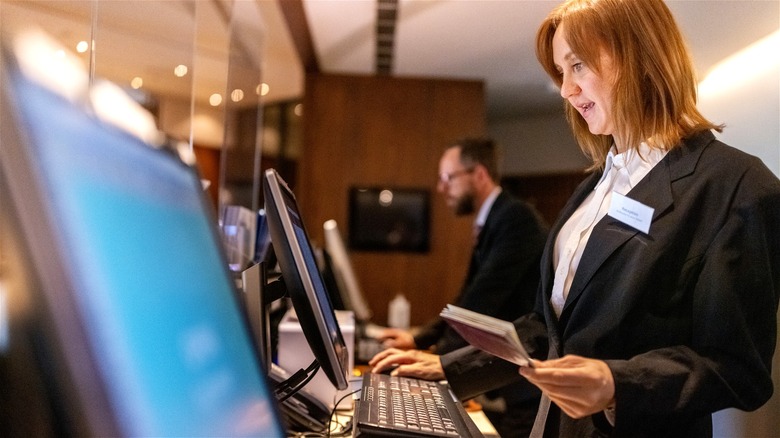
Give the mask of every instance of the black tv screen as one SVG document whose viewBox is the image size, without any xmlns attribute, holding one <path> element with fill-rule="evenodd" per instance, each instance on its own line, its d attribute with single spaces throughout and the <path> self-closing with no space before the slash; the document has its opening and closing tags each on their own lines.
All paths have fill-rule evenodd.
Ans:
<svg viewBox="0 0 780 438">
<path fill-rule="evenodd" d="M 352 187 L 349 193 L 349 223 L 348 232 L 350 248 L 356 250 L 425 252 L 429 251 L 430 207 L 430 195 L 427 189 L 402 188 Z"/>
</svg>

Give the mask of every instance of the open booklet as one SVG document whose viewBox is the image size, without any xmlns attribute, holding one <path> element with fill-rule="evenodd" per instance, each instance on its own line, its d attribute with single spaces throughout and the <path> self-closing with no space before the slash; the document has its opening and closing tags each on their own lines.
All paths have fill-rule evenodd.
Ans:
<svg viewBox="0 0 780 438">
<path fill-rule="evenodd" d="M 471 345 L 486 352 L 521 366 L 533 366 L 531 359 L 518 337 L 514 325 L 510 322 L 465 309 L 454 305 L 449 304 L 441 311 L 440 316 Z"/>
</svg>

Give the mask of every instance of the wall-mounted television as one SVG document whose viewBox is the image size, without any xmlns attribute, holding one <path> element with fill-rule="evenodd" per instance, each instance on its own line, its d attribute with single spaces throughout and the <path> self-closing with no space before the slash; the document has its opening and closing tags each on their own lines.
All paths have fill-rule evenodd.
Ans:
<svg viewBox="0 0 780 438">
<path fill-rule="evenodd" d="M 349 211 L 348 238 L 350 248 L 354 250 L 375 251 L 392 251 L 425 252 L 429 251 L 430 229 L 430 194 L 427 189 L 367 187 L 350 187 L 349 192 Z"/>
</svg>

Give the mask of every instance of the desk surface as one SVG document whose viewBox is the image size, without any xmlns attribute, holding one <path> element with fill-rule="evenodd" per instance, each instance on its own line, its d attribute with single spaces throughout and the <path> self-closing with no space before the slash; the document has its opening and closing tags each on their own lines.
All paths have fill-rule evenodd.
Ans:
<svg viewBox="0 0 780 438">
<path fill-rule="evenodd" d="M 486 415 L 481 409 L 477 411 L 468 411 L 469 415 L 475 424 L 485 437 L 499 437 L 498 433 L 495 428 Z"/>
<path fill-rule="evenodd" d="M 498 433 L 482 409 L 477 411 L 468 411 L 469 415 L 476 425 L 486 438 L 495 438 L 499 437 Z M 335 412 L 331 425 L 330 432 L 335 436 L 344 436 L 340 434 L 353 418 L 353 410 L 340 410 Z M 352 431 L 354 434 L 354 427 Z"/>
</svg>

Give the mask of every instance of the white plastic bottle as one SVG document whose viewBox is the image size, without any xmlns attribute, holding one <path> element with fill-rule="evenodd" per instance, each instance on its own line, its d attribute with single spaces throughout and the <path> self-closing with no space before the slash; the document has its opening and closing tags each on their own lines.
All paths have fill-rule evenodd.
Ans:
<svg viewBox="0 0 780 438">
<path fill-rule="evenodd" d="M 389 303 L 388 308 L 388 326 L 403 329 L 408 329 L 410 325 L 410 304 L 409 302 L 402 293 L 398 293 Z"/>
</svg>

